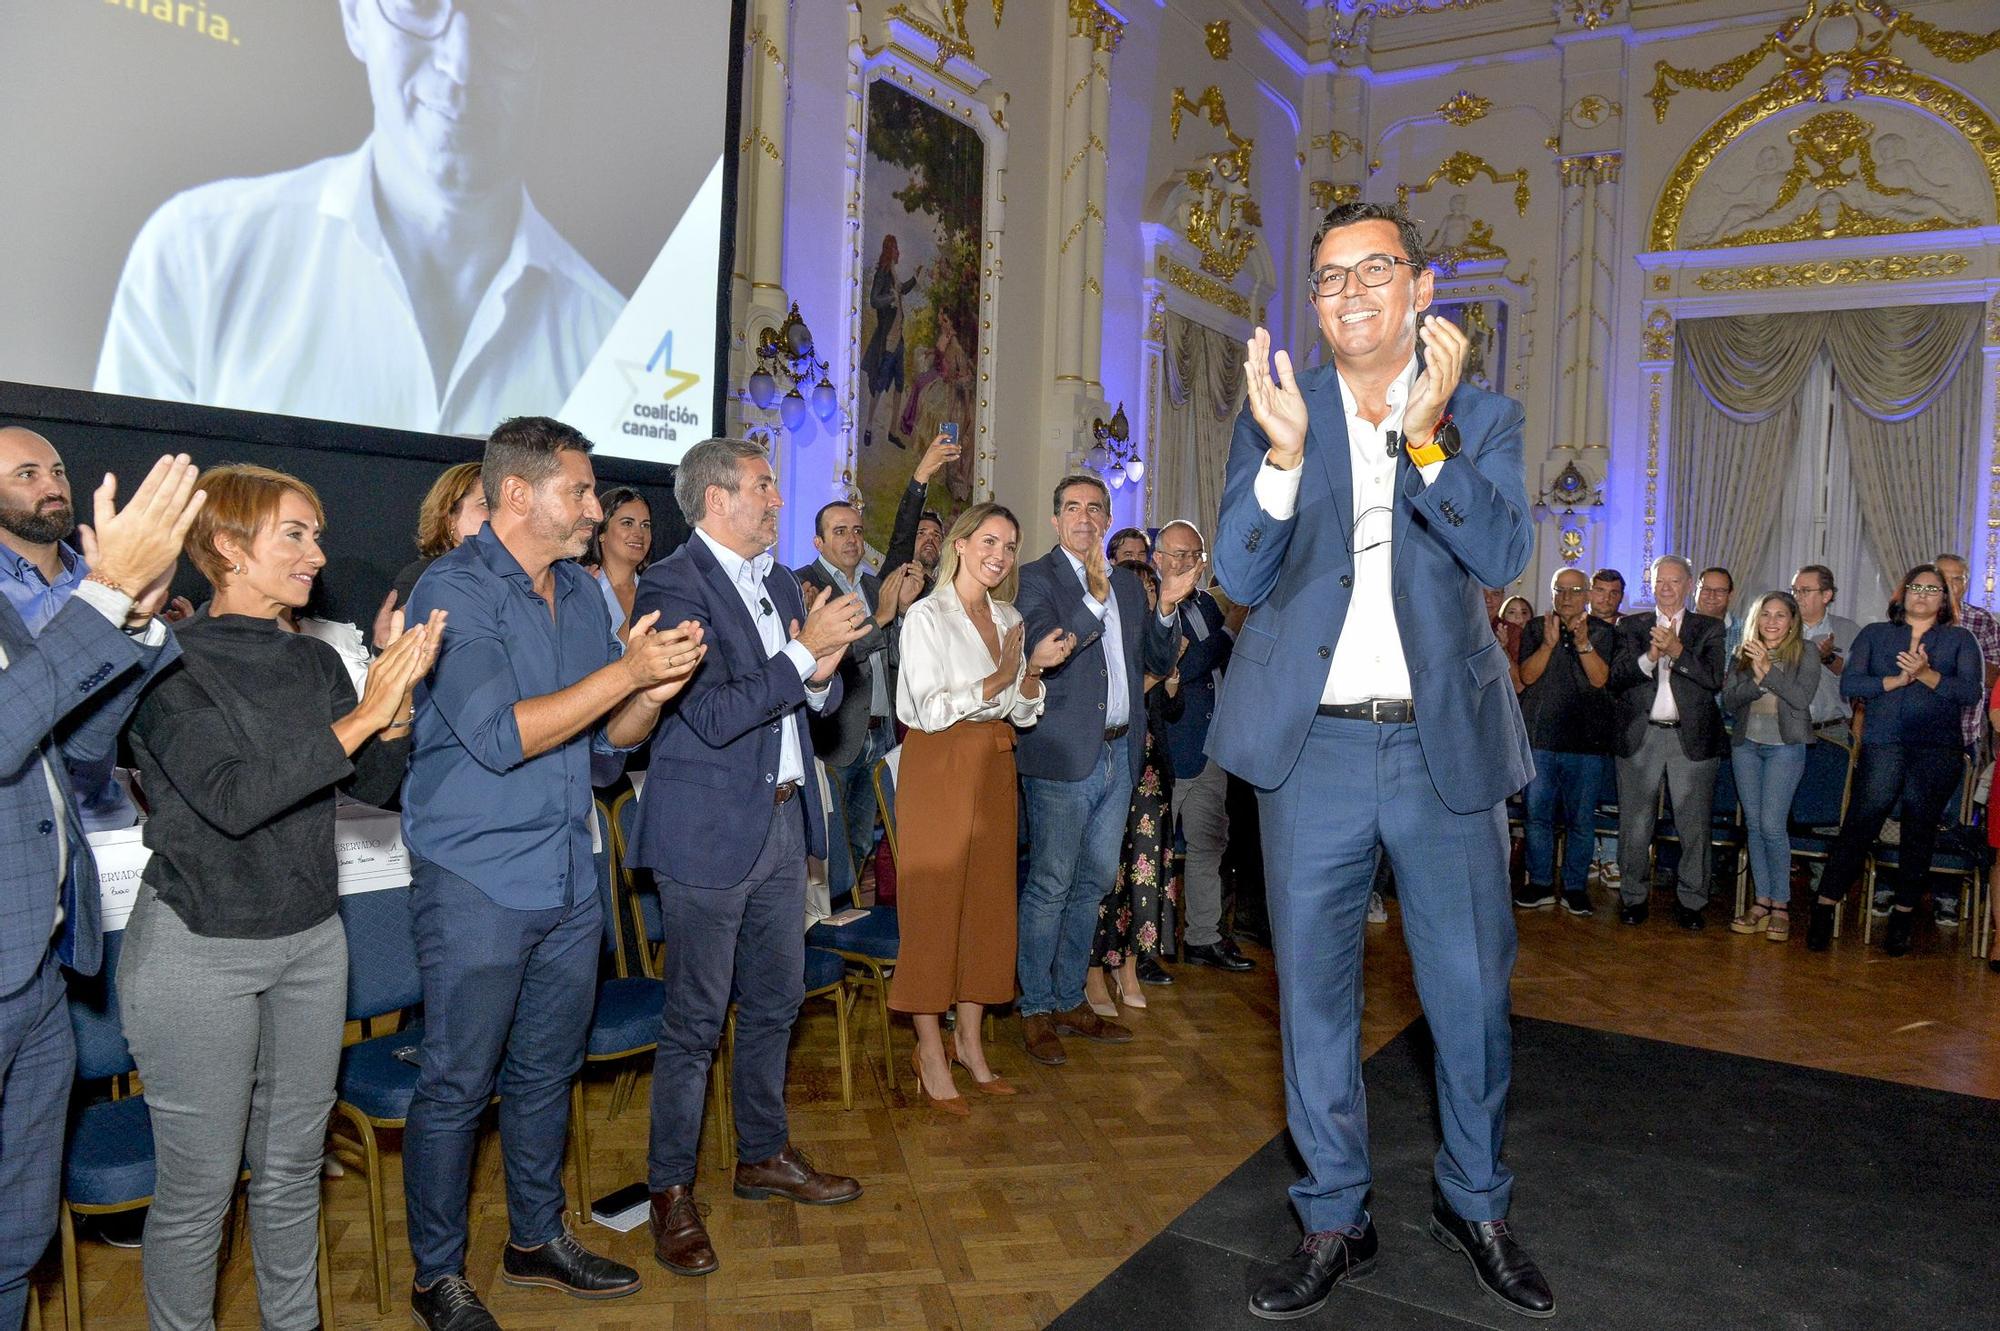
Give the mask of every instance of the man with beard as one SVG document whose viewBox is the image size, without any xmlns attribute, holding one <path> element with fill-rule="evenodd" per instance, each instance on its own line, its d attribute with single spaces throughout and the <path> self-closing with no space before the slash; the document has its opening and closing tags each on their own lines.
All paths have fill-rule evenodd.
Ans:
<svg viewBox="0 0 2000 1331">
<path fill-rule="evenodd" d="M 0 591 L 20 616 L 29 633 L 37 637 L 89 575 L 90 566 L 69 541 L 76 528 L 71 489 L 65 465 L 47 438 L 23 427 L 0 428 Z M 87 767 L 72 763 L 68 774 L 85 831 L 96 832 L 131 827 L 138 814 L 124 787 L 112 776 L 115 746 Z"/>
<path fill-rule="evenodd" d="M 963 447 L 946 435 L 940 434 L 927 447 L 900 499 L 890 539 L 882 564 L 883 569 L 894 570 L 913 560 L 923 572 L 921 595 L 932 590 L 946 526 L 938 511 L 926 508 L 928 483 L 946 466 L 960 457 Z"/>
<path fill-rule="evenodd" d="M 34 632 L 23 623 L 12 594 L 0 606 L 0 896 L 0 1331 L 19 1331 L 28 1307 L 28 1275 L 55 1229 L 60 1191 L 63 1132 L 75 1060 L 62 968 L 93 976 L 102 962 L 97 873 L 71 791 L 70 770 L 105 764 L 144 686 L 178 655 L 178 646 L 155 616 L 164 603 L 184 537 L 203 501 L 194 468 L 184 456 L 160 459 L 121 512 L 113 510 L 117 484 L 109 475 L 95 496 L 94 537 L 83 540 L 95 566 Z M 23 544 L 54 547 L 53 529 L 68 530 L 67 485 L 55 475 L 61 463 L 42 436 L 18 429 L 0 429 L 9 576 Z M 16 526 L 50 539 L 21 542 Z M 57 560 L 55 568 L 72 572 L 79 564 Z"/>
<path fill-rule="evenodd" d="M 640 614 L 621 649 L 598 584 L 575 562 L 602 519 L 585 436 L 558 421 L 533 416 L 504 421 L 487 443 L 480 471 L 490 516 L 479 532 L 436 560 L 411 591 L 410 623 L 443 608 L 451 621 L 433 673 L 416 694 L 402 828 L 411 859 L 413 927 L 426 1015 L 404 1144 L 404 1185 L 415 1274 L 411 1312 L 426 1331 L 488 1331 L 496 1325 L 466 1277 L 469 1192 L 479 1121 L 498 1085 L 509 1237 L 500 1266 L 507 1283 L 552 1288 L 579 1298 L 615 1298 L 640 1288 L 634 1269 L 586 1251 L 565 1227 L 563 1171 L 571 1083 L 581 1067 L 596 991 L 603 927 L 591 849 L 591 757 L 637 747 L 703 658 L 701 631 L 687 622 L 656 631 L 657 614 Z"/>
</svg>

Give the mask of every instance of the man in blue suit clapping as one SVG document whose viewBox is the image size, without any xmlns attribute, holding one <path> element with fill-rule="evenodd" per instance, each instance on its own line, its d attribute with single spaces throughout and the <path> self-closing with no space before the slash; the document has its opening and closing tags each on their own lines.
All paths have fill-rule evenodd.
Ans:
<svg viewBox="0 0 2000 1331">
<path fill-rule="evenodd" d="M 1249 1309 L 1272 1320 L 1306 1315 L 1376 1260 L 1359 1049 L 1363 923 L 1378 853 L 1386 850 L 1396 875 L 1415 980 L 1434 1037 L 1444 1140 L 1434 1167 L 1432 1236 L 1469 1257 L 1481 1285 L 1515 1312 L 1548 1317 L 1555 1306 L 1546 1281 L 1506 1227 L 1512 1179 L 1500 1156 L 1510 1072 L 1509 984 L 1517 947 L 1508 888 L 1504 801 L 1530 778 L 1530 752 L 1504 654 L 1487 623 L 1480 588 L 1510 584 L 1529 561 L 1532 539 L 1522 464 L 1523 409 L 1515 401 L 1459 384 L 1468 342 L 1449 322 L 1419 319 L 1434 293 L 1419 230 L 1397 207 L 1355 202 L 1329 211 L 1314 238 L 1308 286 L 1333 362 L 1298 373 L 1260 327 L 1248 345 L 1248 402 L 1236 425 L 1214 550 L 1219 585 L 1252 612 L 1236 641 L 1210 733 L 1210 755 L 1257 788 L 1280 993 L 1288 1124 L 1309 1171 L 1290 1191 L 1307 1237 L 1255 1287 Z"/>
</svg>

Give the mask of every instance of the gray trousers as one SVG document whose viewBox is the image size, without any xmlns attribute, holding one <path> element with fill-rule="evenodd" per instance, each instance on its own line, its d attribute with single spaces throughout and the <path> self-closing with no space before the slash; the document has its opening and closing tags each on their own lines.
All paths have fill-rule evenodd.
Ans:
<svg viewBox="0 0 2000 1331">
<path fill-rule="evenodd" d="M 210 938 L 195 934 L 148 887 L 142 889 L 127 930 L 118 983 L 125 1032 L 144 1084 L 157 1154 L 156 1190 L 144 1228 L 143 1269 L 149 1324 L 156 1331 L 206 1331 L 214 1327 L 218 1248 L 240 1169 L 247 1165 L 249 1221 L 263 1327 L 273 1331 L 318 1325 L 315 1279 L 321 1167 L 345 1017 L 347 954 L 344 932 L 337 916 L 299 933 L 273 939 Z"/>
<path fill-rule="evenodd" d="M 1195 778 L 1176 780 L 1173 790 L 1171 820 L 1179 824 L 1186 842 L 1186 865 L 1183 885 L 1184 943 L 1190 946 L 1212 946 L 1220 941 L 1221 893 L 1220 865 L 1228 840 L 1229 821 L 1226 808 L 1227 773 L 1211 758 Z"/>
<path fill-rule="evenodd" d="M 1711 855 L 1709 828 L 1719 759 L 1690 760 L 1684 752 L 1680 730 L 1649 726 L 1636 754 L 1616 758 L 1622 901 L 1630 905 L 1646 902 L 1651 890 L 1650 858 L 1659 794 L 1663 781 L 1671 794 L 1675 825 L 1682 835 L 1676 890 L 1680 905 L 1699 910 L 1708 904 Z"/>
</svg>

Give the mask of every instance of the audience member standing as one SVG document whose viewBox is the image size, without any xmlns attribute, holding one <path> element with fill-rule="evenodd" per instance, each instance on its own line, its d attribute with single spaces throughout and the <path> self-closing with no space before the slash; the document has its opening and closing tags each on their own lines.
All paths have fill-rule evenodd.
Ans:
<svg viewBox="0 0 2000 1331">
<path fill-rule="evenodd" d="M 1971 633 L 1979 647 L 1984 668 L 1982 694 L 2000 680 L 2000 620 L 1984 607 L 1969 601 L 1970 567 L 1962 556 L 1944 553 L 1933 561 L 1945 582 L 1953 616 L 1953 623 Z M 1967 755 L 1977 764 L 1990 756 L 1989 736 L 1983 704 L 1968 706 L 1961 713 L 1962 735 Z M 1960 901 L 1956 877 L 1944 881 L 1934 895 L 1934 918 L 1940 927 L 1956 927 L 1960 921 Z M 1887 903 L 1876 902 L 1878 916 Z"/>
<path fill-rule="evenodd" d="M 732 1000 L 736 1006 L 732 1094 L 738 1152 L 733 1185 L 739 1197 L 831 1205 L 860 1196 L 856 1180 L 818 1171 L 790 1140 L 784 1097 L 789 1039 L 804 993 L 806 857 L 826 857 L 833 842 L 813 771 L 814 744 L 802 712 L 825 713 L 842 702 L 838 670 L 847 649 L 874 628 L 860 596 L 823 590 L 807 605 L 795 577 L 771 556 L 781 501 L 767 455 L 753 442 L 717 438 L 695 445 L 678 464 L 674 495 L 694 535 L 641 579 L 637 611 L 698 625 L 709 647 L 708 661 L 664 720 L 657 735 L 627 863 L 656 874 L 665 935 L 664 1004 L 654 1065 L 648 1172 L 655 1257 L 677 1274 L 706 1276 L 719 1265 L 692 1190 L 707 1075 Z"/>
<path fill-rule="evenodd" d="M 650 562 L 653 542 L 653 526 L 649 502 L 634 488 L 617 485 L 600 495 L 598 502 L 604 517 L 594 531 L 583 559 L 601 590 L 614 631 L 622 644 L 626 639 L 632 619 L 638 579 Z"/>
<path fill-rule="evenodd" d="M 1911 568 L 1892 597 L 1886 623 L 1871 624 L 1860 631 L 1841 679 L 1843 696 L 1866 703 L 1859 754 L 1842 828 L 1827 863 L 1808 925 L 1808 948 L 1819 951 L 1831 945 L 1834 906 L 1856 882 L 1885 820 L 1900 807 L 1901 829 L 1894 902 L 1885 932 L 1885 949 L 1891 957 L 1906 954 L 1912 945 L 1915 907 L 1927 882 L 1941 814 L 1958 791 L 1967 761 L 1961 723 L 1963 707 L 1984 698 L 1984 666 L 1974 635 L 1956 625 L 1944 576 L 1934 563 Z"/>
<path fill-rule="evenodd" d="M 1692 564 L 1678 555 L 1663 555 L 1652 565 L 1655 609 L 1626 616 L 1619 622 L 1619 646 L 1611 681 L 1616 717 L 1615 749 L 1622 866 L 1620 922 L 1638 926 L 1648 919 L 1651 888 L 1650 854 L 1660 791 L 1664 784 L 1671 793 L 1676 826 L 1683 831 L 1674 916 L 1681 927 L 1695 931 L 1706 926 L 1703 911 L 1710 897 L 1710 825 L 1716 769 L 1728 746 L 1716 697 L 1722 685 L 1726 653 L 1721 621 L 1688 609 L 1685 601 L 1693 583 Z"/>
<path fill-rule="evenodd" d="M 1719 703 L 1734 718 L 1731 760 L 1746 827 L 1747 850 L 1756 894 L 1756 904 L 1731 923 L 1737 933 L 1765 933 L 1770 941 L 1785 942 L 1790 930 L 1791 864 L 1789 810 L 1807 763 L 1807 746 L 1815 740 L 1810 713 L 1823 669 L 1818 651 L 1804 643 L 1798 603 L 1791 595 L 1775 591 L 1766 594 L 1751 612 L 1751 633 L 1732 655 Z"/>
<path fill-rule="evenodd" d="M 1735 588 L 1732 574 L 1726 567 L 1713 566 L 1702 571 L 1697 580 L 1694 608 L 1697 612 L 1719 621 L 1723 624 L 1725 651 L 1735 651 L 1741 637 L 1739 620 L 1731 608 Z"/>
<path fill-rule="evenodd" d="M 839 705 L 809 718 L 815 751 L 826 766 L 835 797 L 834 814 L 841 821 L 856 875 L 872 860 L 878 811 L 873 781 L 873 766 L 894 746 L 895 693 L 894 634 L 897 618 L 915 599 L 923 573 L 914 563 L 899 566 L 881 578 L 861 566 L 864 549 L 861 512 L 851 504 L 837 501 L 823 506 L 815 516 L 814 545 L 820 558 L 796 572 L 808 596 L 830 587 L 836 596 L 854 596 L 872 619 L 864 635 L 848 647 L 839 665 L 842 693 Z"/>
<path fill-rule="evenodd" d="M 1626 587 L 1622 573 L 1615 568 L 1603 567 L 1591 574 L 1589 596 L 1591 618 L 1594 622 L 1616 627 Z M 1595 841 L 1593 857 L 1602 885 L 1613 892 L 1621 892 L 1622 876 L 1619 861 L 1617 835 L 1613 833 L 1598 835 Z M 1608 751 L 1600 759 L 1598 785 L 1599 791 L 1615 793 L 1616 787 L 1614 755 Z"/>
<path fill-rule="evenodd" d="M 910 609 L 903 623 L 897 711 L 907 727 L 897 789 L 900 951 L 888 1004 L 911 1015 L 917 1038 L 911 1061 L 927 1101 L 952 1114 L 968 1112 L 949 1071 L 952 1062 L 964 1066 L 983 1094 L 1008 1095 L 1015 1091 L 988 1067 L 979 1029 L 985 1008 L 1011 1002 L 1015 991 L 1017 790 L 1013 755 L 1016 730 L 1033 726 L 1043 712 L 1043 671 L 1066 660 L 1076 641 L 1057 628 L 1030 646 L 1010 598 L 1015 588 L 1020 527 L 1009 509 L 981 502 L 958 516 L 938 568 L 938 587 Z M 949 1044 L 940 1035 L 940 1013 L 955 1006 L 955 1033 Z"/>
<path fill-rule="evenodd" d="M 1170 947 L 1168 906 L 1174 904 L 1170 867 L 1173 845 L 1169 813 L 1174 783 L 1166 731 L 1170 719 L 1181 711 L 1178 666 L 1163 677 L 1147 673 L 1144 682 L 1144 723 L 1146 727 L 1141 771 L 1133 792 L 1113 888 L 1100 903 L 1085 987 L 1086 1000 L 1097 1015 L 1114 1019 L 1119 1013 L 1108 985 L 1115 982 L 1119 1000 L 1132 1009 L 1148 1007 L 1140 987 L 1139 966 L 1142 958 L 1159 971 L 1157 959 L 1163 946 Z M 1152 566 L 1139 559 L 1120 564 L 1138 576 L 1146 590 L 1149 611 L 1157 605 L 1159 578 Z"/>
<path fill-rule="evenodd" d="M 928 594 L 934 585 L 945 533 L 944 521 L 937 511 L 926 507 L 929 483 L 940 471 L 960 458 L 963 447 L 948 435 L 940 434 L 931 441 L 918 463 L 899 501 L 890 538 L 883 555 L 883 568 L 895 569 L 914 561 L 922 572 L 921 594 Z"/>
<path fill-rule="evenodd" d="M 591 850 L 591 753 L 614 754 L 639 744 L 702 658 L 701 629 L 688 623 L 660 633 L 643 607 L 622 656 L 600 590 L 576 561 L 601 519 L 585 436 L 554 419 L 527 417 L 503 421 L 486 444 L 481 476 L 491 514 L 486 527 L 432 564 L 411 594 L 413 616 L 447 610 L 450 622 L 433 676 L 417 692 L 412 756 L 404 794 L 403 835 L 411 856 L 413 919 L 426 1015 L 404 1145 L 404 1184 L 415 1273 L 411 1310 L 428 1331 L 482 1331 L 495 1325 L 466 1277 L 467 1208 L 479 1121 L 497 1087 L 510 1230 L 500 1266 L 504 1279 L 597 1299 L 636 1291 L 636 1271 L 586 1251 L 564 1226 L 563 1156 L 569 1123 L 569 1088 L 581 1065 L 596 989 L 603 926 Z"/>
<path fill-rule="evenodd" d="M 1146 563 L 1151 557 L 1151 546 L 1144 529 L 1129 526 L 1113 534 L 1106 543 L 1106 558 L 1114 566 L 1131 562 Z"/>
<path fill-rule="evenodd" d="M 37 637 L 87 579 L 92 569 L 70 540 L 78 531 L 66 464 L 44 436 L 21 427 L 0 427 L 0 597 L 9 602 L 30 635 Z M 136 807 L 115 775 L 116 745 L 104 748 L 87 768 L 70 763 L 66 776 L 86 833 L 131 827 L 139 819 Z M 162 610 L 161 618 L 171 623 L 176 617 L 172 605 Z"/>
<path fill-rule="evenodd" d="M 144 839 L 151 852 L 126 933 L 119 985 L 124 1026 L 145 1090 L 157 1160 L 142 1255 L 148 1324 L 166 1331 L 213 1327 L 219 1246 L 241 1169 L 249 1168 L 249 1219 L 263 1324 L 308 1327 L 318 1318 L 315 1282 L 321 1170 L 346 1008 L 347 946 L 336 910 L 335 791 L 377 806 L 393 800 L 407 764 L 412 690 L 434 662 L 446 612 L 404 633 L 400 615 L 358 701 L 344 663 L 328 645 L 279 622 L 284 611 L 302 608 L 323 565 L 321 502 L 304 481 L 257 466 L 224 466 L 199 478 L 208 500 L 187 537 L 187 553 L 214 590 L 208 613 L 179 627 L 183 656 L 147 690 L 129 734 L 150 807 Z"/>
<path fill-rule="evenodd" d="M 1518 669 L 1523 686 L 1520 700 L 1536 768 L 1525 794 L 1526 887 L 1515 895 L 1515 905 L 1534 910 L 1554 903 L 1556 828 L 1563 829 L 1562 903 L 1572 915 L 1592 915 L 1588 878 L 1603 759 L 1611 751 L 1613 731 L 1612 699 L 1606 690 L 1617 640 L 1614 627 L 1591 618 L 1587 611 L 1588 579 L 1580 569 L 1563 569 L 1552 577 L 1552 611 L 1524 625 Z"/>
<path fill-rule="evenodd" d="M 183 456 L 159 458 L 124 510 L 115 509 L 116 481 L 108 474 L 94 496 L 94 531 L 82 539 L 90 571 L 34 633 L 7 597 L 0 597 L 0 847 L 0 1104 L 0 1331 L 21 1331 L 30 1297 L 29 1276 L 56 1229 L 62 1174 L 64 1128 L 76 1058 L 61 966 L 86 976 L 97 974 L 102 958 L 97 874 L 69 773 L 108 769 L 122 729 L 147 682 L 178 657 L 179 647 L 156 617 L 165 604 L 183 540 L 206 497 L 195 488 L 196 469 Z M 29 430 L 0 428 L 0 447 L 11 451 L 5 494 L 9 530 L 17 532 L 25 515 L 56 525 L 56 509 L 67 507 L 68 482 L 46 440 Z"/>
<path fill-rule="evenodd" d="M 1813 564 L 1798 568 L 1791 583 L 1791 592 L 1799 610 L 1802 639 L 1817 652 L 1822 666 L 1811 708 L 1811 724 L 1824 736 L 1848 745 L 1851 707 L 1841 695 L 1840 680 L 1849 651 L 1860 629 L 1853 620 L 1831 613 L 1837 593 L 1833 572 L 1825 565 Z"/>
<path fill-rule="evenodd" d="M 1234 972 L 1249 971 L 1254 965 L 1222 931 L 1222 863 L 1232 829 L 1227 806 L 1228 775 L 1204 752 L 1218 688 L 1234 642 L 1223 613 L 1210 591 L 1194 590 L 1178 610 L 1184 646 L 1177 668 L 1180 705 L 1178 714 L 1168 717 L 1167 736 L 1174 782 L 1170 818 L 1186 840 L 1186 863 L 1181 895 L 1183 957 L 1186 961 Z M 1159 530 L 1153 560 L 1163 578 L 1194 568 L 1205 572 L 1206 548 L 1202 534 L 1189 521 L 1174 520 Z M 1153 957 L 1141 957 L 1137 972 L 1144 983 L 1167 983 L 1171 978 Z"/>
<path fill-rule="evenodd" d="M 488 505 L 481 481 L 481 463 L 467 462 L 454 465 L 441 474 L 428 491 L 420 508 L 416 542 L 420 556 L 397 573 L 392 586 L 393 610 L 405 607 L 413 587 L 432 562 L 479 532 L 488 519 Z"/>
<path fill-rule="evenodd" d="M 1609 567 L 1599 569 L 1591 575 L 1589 592 L 1590 614 L 1597 621 L 1615 626 L 1618 621 L 1626 584 L 1622 574 L 1617 570 Z"/>
<path fill-rule="evenodd" d="M 1084 983 L 1099 903 L 1113 885 L 1129 803 L 1143 760 L 1143 674 L 1171 671 L 1180 638 L 1176 612 L 1192 586 L 1195 569 L 1177 574 L 1163 586 L 1158 613 L 1148 613 L 1140 581 L 1128 570 L 1106 567 L 1103 544 L 1110 514 L 1109 491 L 1096 476 L 1072 475 L 1057 482 L 1052 521 L 1059 543 L 1049 554 L 1022 567 L 1018 602 L 1031 641 L 1039 642 L 1056 627 L 1077 637 L 1076 654 L 1046 677 L 1045 721 L 1022 738 L 1018 752 L 1030 830 L 1029 864 L 1019 903 L 1018 969 L 1024 1042 L 1032 1058 L 1051 1066 L 1066 1061 L 1059 1032 L 1110 1042 L 1130 1041 L 1131 1031 L 1094 1013 L 1085 1002 Z"/>
</svg>

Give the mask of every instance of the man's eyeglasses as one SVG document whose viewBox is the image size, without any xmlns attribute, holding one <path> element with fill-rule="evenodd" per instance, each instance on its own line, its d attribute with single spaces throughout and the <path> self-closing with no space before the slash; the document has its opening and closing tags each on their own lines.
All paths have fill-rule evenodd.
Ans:
<svg viewBox="0 0 2000 1331">
<path fill-rule="evenodd" d="M 1817 586 L 1802 586 L 1794 585 L 1789 589 L 1795 598 L 1811 595 L 1821 595 L 1828 594 L 1831 589 Z"/>
<path fill-rule="evenodd" d="M 1905 593 L 1913 595 L 1942 595 L 1946 589 L 1942 586 L 1934 583 L 1909 583 L 1904 586 Z"/>
<path fill-rule="evenodd" d="M 482 25 L 482 32 L 489 31 L 504 39 L 494 44 L 494 54 L 500 62 L 516 69 L 532 68 L 537 58 L 535 31 L 537 8 L 527 0 L 482 0 L 468 7 L 465 0 L 376 0 L 381 15 L 392 27 L 409 36 L 427 41 L 442 38 L 449 29 L 454 15 L 462 10 Z"/>
<path fill-rule="evenodd" d="M 1182 564 L 1198 561 L 1202 555 L 1201 550 L 1179 551 L 1159 549 L 1154 552 L 1157 559 Z"/>
<path fill-rule="evenodd" d="M 1398 265 L 1408 266 L 1414 270 L 1420 266 L 1409 260 L 1380 254 L 1368 256 L 1350 268 L 1337 265 L 1327 265 L 1309 274 L 1307 280 L 1309 289 L 1315 298 L 1329 298 L 1337 296 L 1346 288 L 1349 272 L 1353 273 L 1363 287 L 1374 288 L 1383 286 L 1390 282 Z"/>
</svg>

